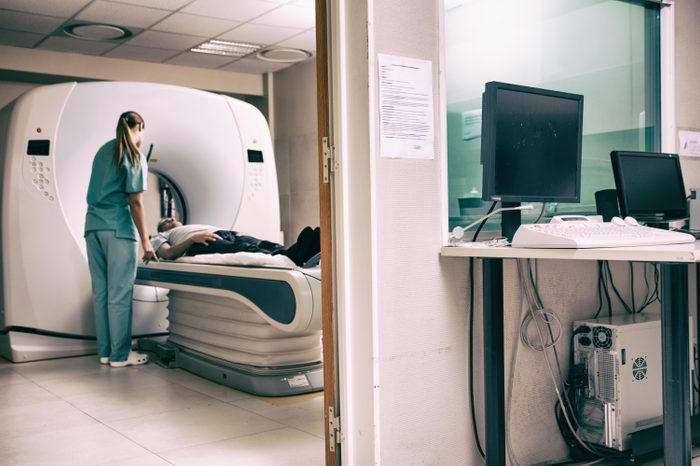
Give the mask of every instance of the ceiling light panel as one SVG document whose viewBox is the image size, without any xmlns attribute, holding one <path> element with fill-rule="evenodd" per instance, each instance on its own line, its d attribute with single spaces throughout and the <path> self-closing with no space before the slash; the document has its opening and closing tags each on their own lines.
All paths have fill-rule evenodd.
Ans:
<svg viewBox="0 0 700 466">
<path fill-rule="evenodd" d="M 213 39 L 191 49 L 192 52 L 226 56 L 233 57 L 242 57 L 248 55 L 257 51 L 263 47 L 262 45 L 242 42 L 233 42 Z"/>
</svg>

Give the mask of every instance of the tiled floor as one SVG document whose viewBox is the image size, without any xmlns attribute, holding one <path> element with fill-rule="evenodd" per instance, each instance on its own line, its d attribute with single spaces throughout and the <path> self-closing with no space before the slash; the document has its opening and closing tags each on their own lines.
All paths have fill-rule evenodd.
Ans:
<svg viewBox="0 0 700 466">
<path fill-rule="evenodd" d="M 324 464 L 323 403 L 322 393 L 280 398 L 257 397 L 216 384 L 179 369 L 164 369 L 152 362 L 144 366 L 115 369 L 99 365 L 95 356 L 14 364 L 0 358 L 0 463 L 4 465 L 109 465 L 114 466 L 197 465 L 320 466 Z"/>
</svg>

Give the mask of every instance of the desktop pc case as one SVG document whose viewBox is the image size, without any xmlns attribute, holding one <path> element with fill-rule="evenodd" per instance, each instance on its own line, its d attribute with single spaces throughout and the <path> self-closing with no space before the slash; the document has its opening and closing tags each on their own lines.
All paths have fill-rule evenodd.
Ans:
<svg viewBox="0 0 700 466">
<path fill-rule="evenodd" d="M 659 317 L 640 314 L 627 314 L 617 316 L 574 322 L 575 341 L 574 348 L 574 363 L 587 380 L 582 390 L 583 396 L 578 399 L 577 408 L 580 424 L 579 434 L 585 441 L 611 449 L 622 451 L 630 449 L 631 434 L 662 424 L 663 415 L 662 392 L 661 326 Z M 691 344 L 689 358 L 689 369 L 692 375 L 693 361 Z M 692 324 L 690 332 L 692 341 Z"/>
</svg>

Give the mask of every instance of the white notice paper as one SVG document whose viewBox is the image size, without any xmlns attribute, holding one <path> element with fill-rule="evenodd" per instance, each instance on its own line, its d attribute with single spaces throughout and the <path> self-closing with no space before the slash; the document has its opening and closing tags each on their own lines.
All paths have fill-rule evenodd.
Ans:
<svg viewBox="0 0 700 466">
<path fill-rule="evenodd" d="M 391 158 L 417 158 L 430 159 L 434 158 L 434 125 L 433 104 L 432 61 L 378 54 L 380 132 L 380 157 Z"/>
<path fill-rule="evenodd" d="M 679 131 L 679 155 L 688 156 L 700 156 L 700 132 L 690 131 Z"/>
</svg>

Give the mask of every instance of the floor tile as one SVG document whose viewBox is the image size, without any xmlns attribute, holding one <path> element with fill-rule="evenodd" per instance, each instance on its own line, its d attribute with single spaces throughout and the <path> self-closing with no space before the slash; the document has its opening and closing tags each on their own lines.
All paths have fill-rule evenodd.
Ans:
<svg viewBox="0 0 700 466">
<path fill-rule="evenodd" d="M 184 448 L 163 452 L 159 454 L 176 466 L 213 466 L 222 465 L 289 466 L 324 466 L 324 441 L 292 428 L 275 430 L 188 448 Z"/>
<path fill-rule="evenodd" d="M 162 413 L 106 423 L 117 431 L 153 452 L 160 452 L 172 449 L 174 445 L 182 447 L 191 446 L 277 429 L 283 426 L 279 423 L 237 407 L 218 401 L 212 405 Z"/>
<path fill-rule="evenodd" d="M 37 433 L 48 432 L 64 429 L 97 424 L 95 420 L 63 400 L 53 400 L 30 404 L 26 404 L 15 406 L 6 406 L 2 408 L 2 422 L 0 422 L 0 439 L 7 440 L 27 436 Z"/>
<path fill-rule="evenodd" d="M 18 372 L 11 367 L 6 367 L 0 366 L 0 387 L 4 387 L 10 385 L 30 382 L 30 380 L 23 376 Z"/>
<path fill-rule="evenodd" d="M 4 413 L 5 407 L 17 407 L 29 404 L 30 405 L 46 401 L 54 401 L 60 399 L 43 388 L 31 382 L 7 385 L 0 387 L 0 409 Z"/>
<path fill-rule="evenodd" d="M 43 379 L 35 382 L 55 395 L 62 397 L 70 397 L 81 394 L 102 391 L 110 391 L 127 390 L 131 388 L 152 389 L 169 385 L 167 381 L 141 372 L 132 367 L 118 368 L 111 368 L 107 366 L 102 366 L 97 373 L 59 377 L 54 373 L 53 378 Z"/>
<path fill-rule="evenodd" d="M 85 356 L 19 363 L 12 365 L 13 369 L 25 377 L 33 381 L 38 381 L 50 379 L 58 377 L 62 378 L 78 376 L 89 374 L 98 373 L 106 368 L 100 365 L 96 355 Z"/>
<path fill-rule="evenodd" d="M 310 466 L 323 465 L 323 397 L 321 393 L 286 397 L 258 397 L 212 382 L 181 369 L 166 369 L 152 362 L 144 366 L 115 369 L 99 365 L 94 355 L 90 356 L 15 364 L 0 357 L 0 463 L 18 466 L 54 465 L 159 466 L 174 464 L 223 464 L 264 466 L 268 465 L 283 466 L 287 464 Z M 279 440 L 283 447 L 275 445 Z"/>
<path fill-rule="evenodd" d="M 99 462 L 97 466 L 168 466 L 173 464 L 155 454 L 148 453 L 150 454 L 141 455 L 124 459 L 103 462 Z"/>
<path fill-rule="evenodd" d="M 234 405 L 284 424 L 323 438 L 324 434 L 323 397 L 322 392 L 317 394 L 285 397 L 281 399 L 257 397 L 231 402 Z"/>
<path fill-rule="evenodd" d="M 137 458 L 149 453 L 144 449 L 105 426 L 98 423 L 47 432 L 41 432 L 12 439 L 0 435 L 0 454 L 3 464 L 12 465 L 91 466 L 129 458 Z"/>
<path fill-rule="evenodd" d="M 67 401 L 99 421 L 104 422 L 135 418 L 150 415 L 209 405 L 220 402 L 211 397 L 173 383 L 164 383 L 155 386 L 143 387 L 136 385 L 130 385 L 117 388 L 101 389 L 86 393 L 64 397 Z"/>
</svg>

